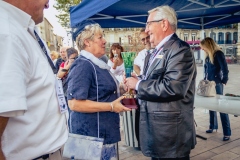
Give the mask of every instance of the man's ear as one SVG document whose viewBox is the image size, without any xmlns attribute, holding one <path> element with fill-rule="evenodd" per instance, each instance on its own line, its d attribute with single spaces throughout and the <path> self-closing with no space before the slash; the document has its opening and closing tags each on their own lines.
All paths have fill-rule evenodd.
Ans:
<svg viewBox="0 0 240 160">
<path fill-rule="evenodd" d="M 163 27 L 163 31 L 167 31 L 169 27 L 170 24 L 169 24 L 168 20 L 165 20 L 164 18 L 162 25 L 163 25 L 162 29 Z"/>
</svg>

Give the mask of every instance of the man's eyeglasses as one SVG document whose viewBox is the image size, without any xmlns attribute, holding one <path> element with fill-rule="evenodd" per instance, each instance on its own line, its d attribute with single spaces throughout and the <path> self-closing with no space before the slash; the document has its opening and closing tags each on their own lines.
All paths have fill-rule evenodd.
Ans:
<svg viewBox="0 0 240 160">
<path fill-rule="evenodd" d="M 150 39 L 150 36 L 148 36 L 146 37 L 141 39 L 142 42 L 146 42 L 144 41 Z"/>
<path fill-rule="evenodd" d="M 146 28 L 153 22 L 159 22 L 163 20 L 164 19 L 159 19 L 161 20 L 155 20 L 146 22 Z"/>
</svg>

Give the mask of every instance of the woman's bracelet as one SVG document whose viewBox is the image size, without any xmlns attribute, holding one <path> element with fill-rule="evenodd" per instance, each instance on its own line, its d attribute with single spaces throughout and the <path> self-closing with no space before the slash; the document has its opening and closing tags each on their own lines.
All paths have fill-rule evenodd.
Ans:
<svg viewBox="0 0 240 160">
<path fill-rule="evenodd" d="M 114 107 L 112 103 L 110 103 L 111 107 L 111 112 L 114 112 Z"/>
</svg>

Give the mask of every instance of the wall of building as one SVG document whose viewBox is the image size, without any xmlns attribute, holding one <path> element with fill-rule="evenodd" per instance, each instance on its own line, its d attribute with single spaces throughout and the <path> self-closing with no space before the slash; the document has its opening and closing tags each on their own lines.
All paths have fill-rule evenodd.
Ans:
<svg viewBox="0 0 240 160">
<path fill-rule="evenodd" d="M 50 51 L 59 51 L 59 49 L 62 45 L 62 37 L 54 34 L 53 31 L 53 27 L 49 21 L 45 18 L 44 18 L 43 22 L 37 25 L 40 33 L 41 38 L 46 42 Z"/>
<path fill-rule="evenodd" d="M 108 55 L 110 47 L 114 43 L 119 43 L 123 46 L 124 50 L 125 51 L 129 51 L 138 52 L 144 48 L 140 42 L 139 36 L 140 28 L 106 28 L 108 29 L 104 29 L 104 32 L 105 38 L 107 42 L 106 48 L 106 52 Z"/>
<path fill-rule="evenodd" d="M 221 47 L 226 56 L 233 56 L 237 57 L 237 53 L 238 54 L 240 58 L 240 42 L 240 36 L 238 36 L 240 31 L 240 25 L 238 25 L 238 28 L 234 27 L 232 26 L 234 25 L 229 25 L 226 27 L 221 27 L 209 29 L 205 29 L 203 32 L 204 37 L 210 37 L 214 39 L 217 44 Z M 110 46 L 114 43 L 119 43 L 123 46 L 125 50 L 130 51 L 135 51 L 137 52 L 143 49 L 138 36 L 139 34 L 140 28 L 111 28 L 107 29 L 104 29 L 105 37 L 107 41 L 107 49 L 106 53 L 110 52 L 109 51 Z M 199 44 L 202 39 L 202 34 L 200 30 L 182 29 L 177 29 L 176 33 L 179 37 L 181 39 L 189 43 L 194 53 L 195 58 L 198 63 L 202 63 L 204 58 L 205 58 L 204 53 L 201 53 L 200 50 Z M 239 49 L 237 52 L 237 47 L 239 47 Z"/>
</svg>

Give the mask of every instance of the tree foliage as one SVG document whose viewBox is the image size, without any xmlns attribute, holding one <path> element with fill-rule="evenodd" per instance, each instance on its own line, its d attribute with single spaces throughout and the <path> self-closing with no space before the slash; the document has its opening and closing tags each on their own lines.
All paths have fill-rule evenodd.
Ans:
<svg viewBox="0 0 240 160">
<path fill-rule="evenodd" d="M 70 15 L 69 10 L 71 6 L 74 6 L 80 3 L 82 1 L 80 0 L 55 0 L 56 2 L 53 7 L 57 9 L 59 13 L 60 14 L 55 16 L 58 18 L 58 22 L 63 26 L 61 27 L 67 28 L 69 27 L 70 21 Z"/>
</svg>

